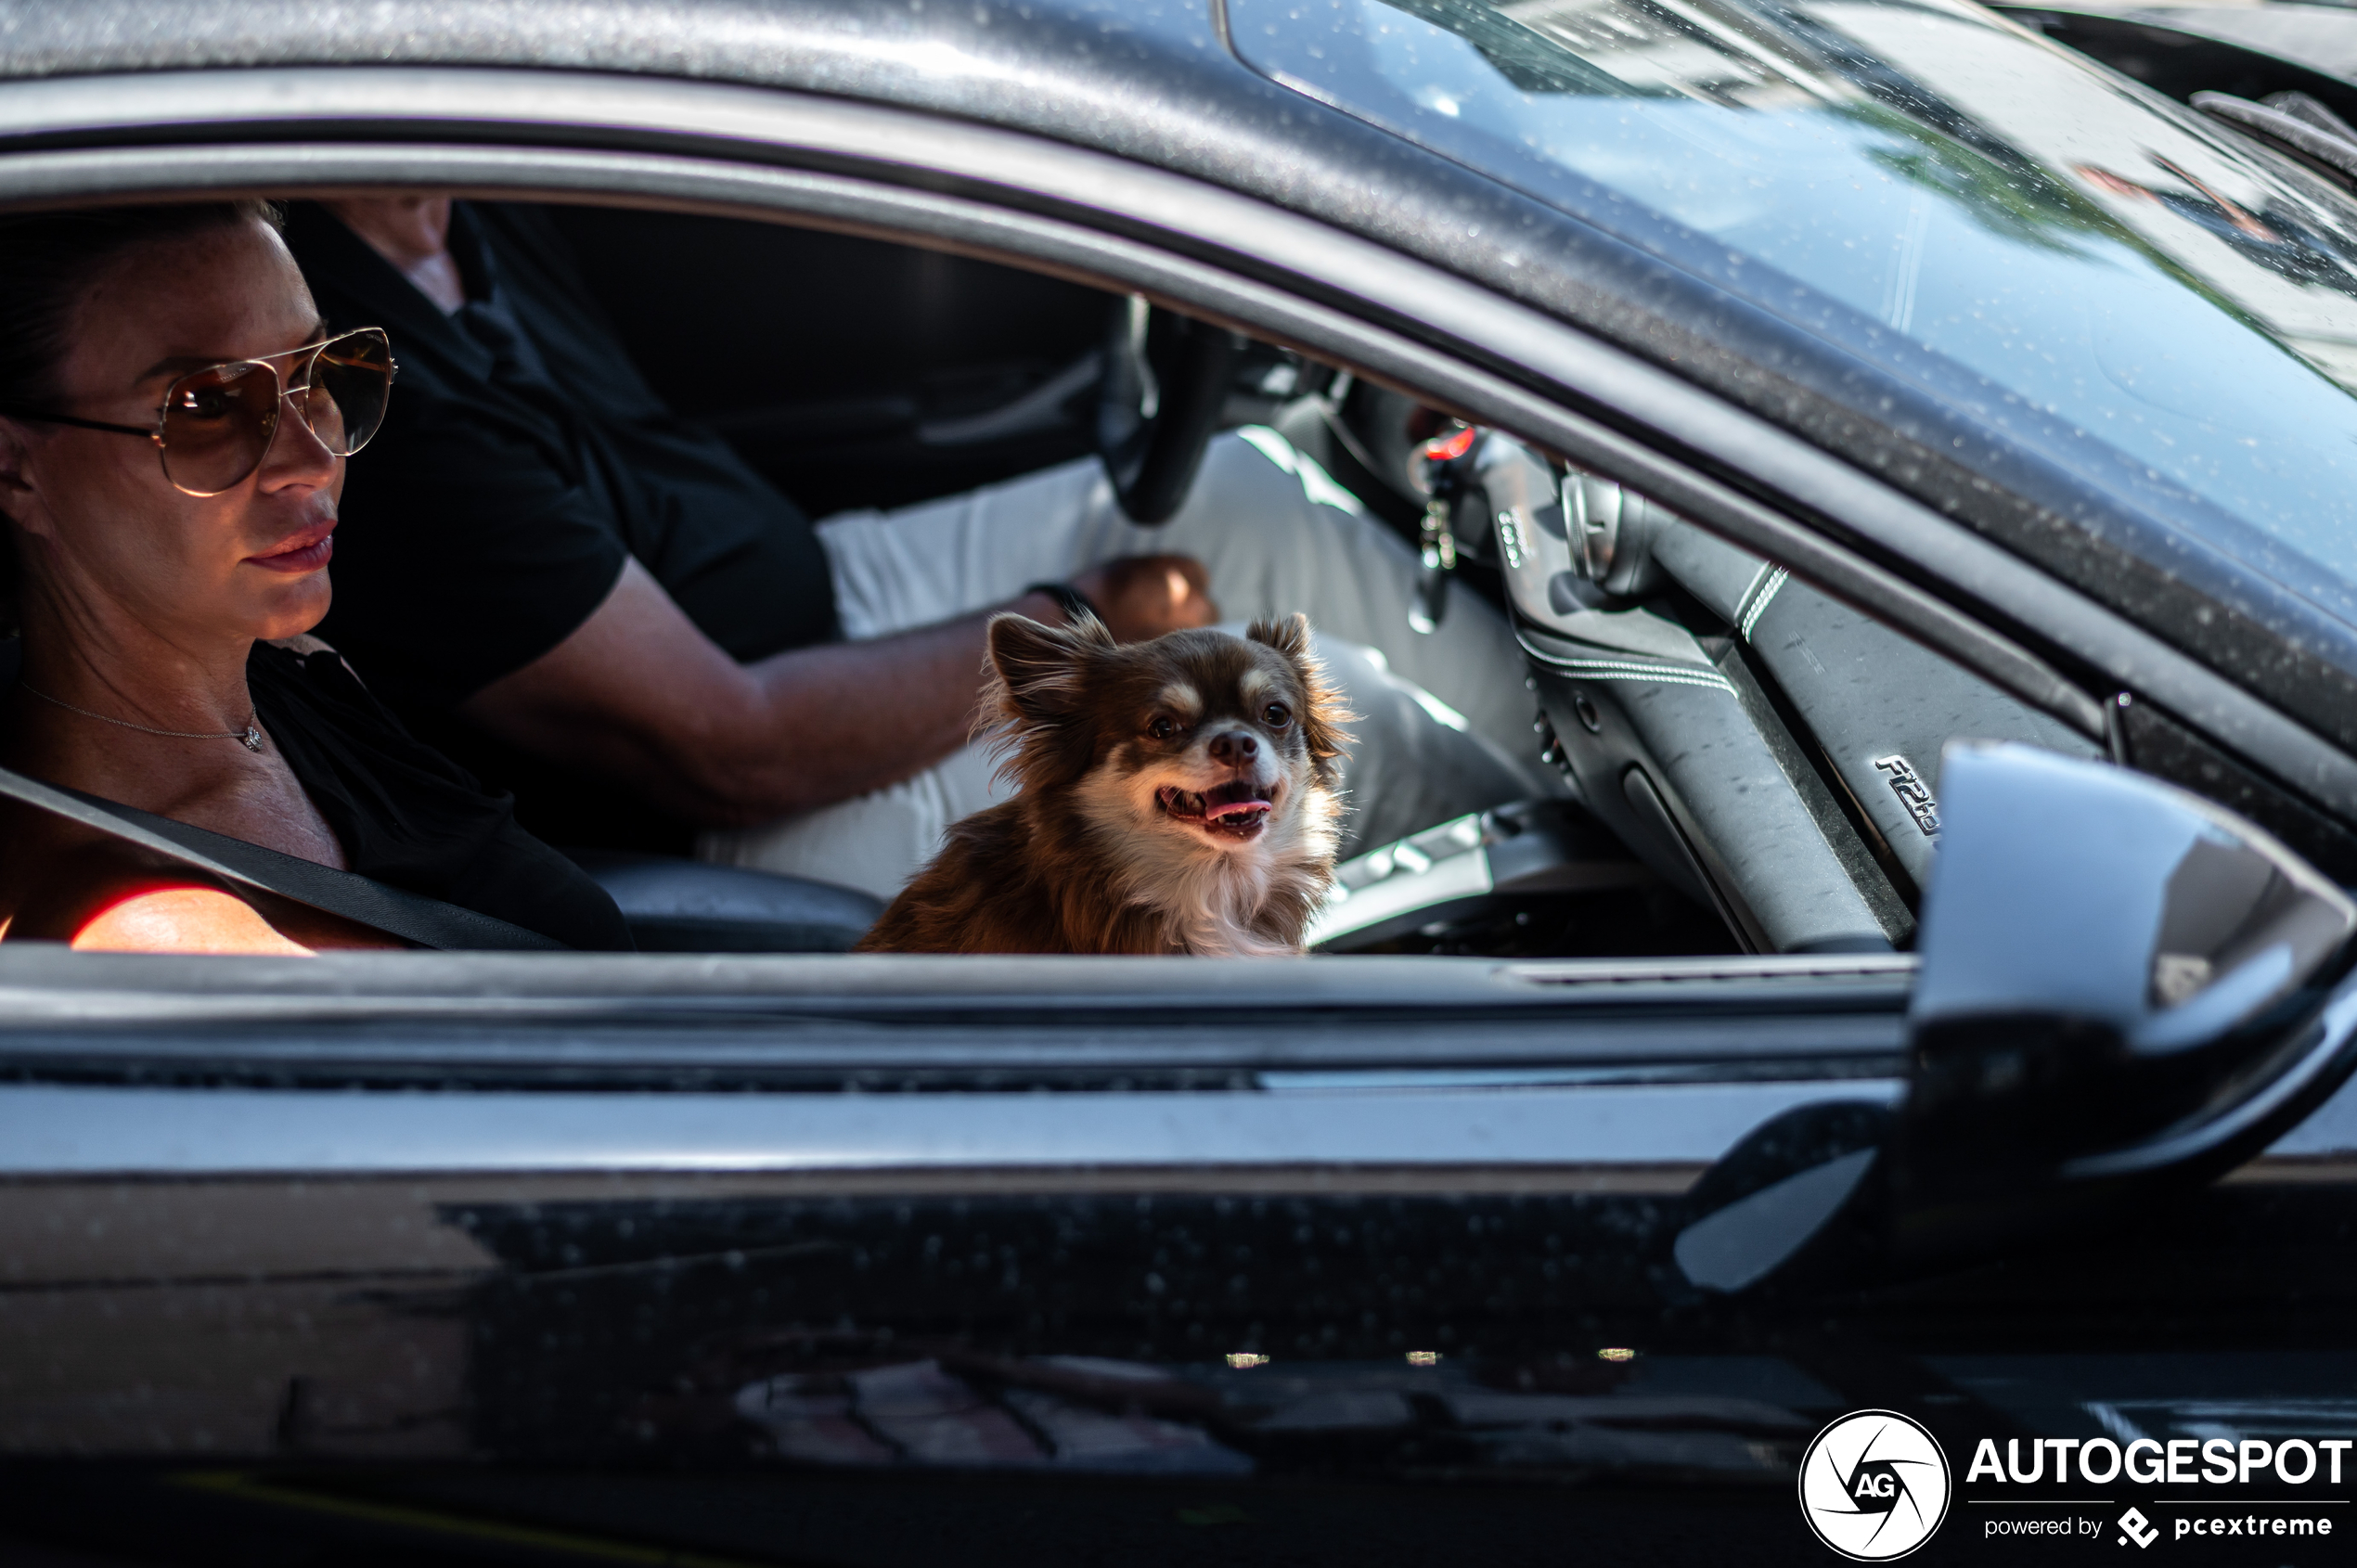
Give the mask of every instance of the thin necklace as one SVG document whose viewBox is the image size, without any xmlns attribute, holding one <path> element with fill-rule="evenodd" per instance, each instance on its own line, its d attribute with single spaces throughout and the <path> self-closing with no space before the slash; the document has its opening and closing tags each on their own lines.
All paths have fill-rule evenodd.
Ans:
<svg viewBox="0 0 2357 1568">
<path fill-rule="evenodd" d="M 180 732 L 156 728 L 115 718 L 73 705 L 32 688 L 19 680 L 19 688 L 28 694 L 70 712 L 122 727 L 164 738 L 202 739 L 236 739 L 251 752 L 259 753 L 263 751 L 263 736 L 251 721 L 240 731 L 225 732 Z"/>
</svg>

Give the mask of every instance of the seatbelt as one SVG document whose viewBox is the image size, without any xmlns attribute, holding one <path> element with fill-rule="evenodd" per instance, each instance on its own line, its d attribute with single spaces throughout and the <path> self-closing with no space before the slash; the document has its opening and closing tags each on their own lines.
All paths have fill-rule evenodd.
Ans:
<svg viewBox="0 0 2357 1568">
<path fill-rule="evenodd" d="M 15 800 L 232 882 L 272 893 L 428 948 L 446 950 L 570 950 L 565 945 L 538 932 L 484 914 L 83 792 L 51 785 L 0 767 L 0 797 Z"/>
</svg>

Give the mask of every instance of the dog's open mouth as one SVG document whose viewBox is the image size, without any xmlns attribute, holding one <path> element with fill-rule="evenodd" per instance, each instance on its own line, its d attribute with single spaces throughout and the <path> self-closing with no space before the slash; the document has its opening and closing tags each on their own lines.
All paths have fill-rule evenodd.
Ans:
<svg viewBox="0 0 2357 1568">
<path fill-rule="evenodd" d="M 1199 793 L 1166 786 L 1157 790 L 1157 802 L 1170 817 L 1213 833 L 1240 838 L 1252 838 L 1265 827 L 1273 807 L 1266 787 L 1241 778 Z"/>
</svg>

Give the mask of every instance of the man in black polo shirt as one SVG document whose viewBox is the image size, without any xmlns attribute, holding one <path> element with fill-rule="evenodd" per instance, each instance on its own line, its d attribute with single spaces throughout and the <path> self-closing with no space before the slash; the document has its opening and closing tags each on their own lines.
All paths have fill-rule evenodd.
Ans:
<svg viewBox="0 0 2357 1568">
<path fill-rule="evenodd" d="M 1385 620 L 1402 633 L 1411 683 L 1372 649 L 1329 637 L 1320 645 L 1364 720 L 1357 759 L 1359 837 L 1373 842 L 1550 782 L 1514 756 L 1528 721 L 1518 665 L 1503 624 L 1462 594 L 1440 638 L 1408 636 L 1404 606 L 1413 561 L 1328 479 L 1266 431 L 1217 443 L 1189 508 L 1151 535 L 1121 520 L 1089 463 L 926 507 L 810 521 L 716 436 L 675 417 L 646 384 L 571 265 L 561 237 L 535 208 L 409 198 L 297 207 L 286 232 L 327 320 L 387 328 L 402 369 L 385 428 L 354 466 L 336 540 L 335 605 L 321 632 L 412 723 L 517 792 L 544 836 L 617 842 L 640 800 L 703 828 L 703 855 L 890 892 L 934 851 L 942 827 L 994 798 L 988 762 L 965 744 L 987 616 L 1000 609 L 1061 621 L 1064 600 L 1024 585 L 1068 581 L 1127 639 L 1212 622 L 1214 592 L 1236 614 L 1308 611 L 1324 631 L 1361 636 Z M 602 800 L 607 810 L 566 817 L 549 803 Z M 1137 554 L 1167 539 L 1192 555 Z"/>
</svg>

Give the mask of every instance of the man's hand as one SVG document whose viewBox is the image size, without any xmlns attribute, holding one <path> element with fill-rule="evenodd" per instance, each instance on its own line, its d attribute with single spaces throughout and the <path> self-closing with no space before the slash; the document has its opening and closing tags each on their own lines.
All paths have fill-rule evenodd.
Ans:
<svg viewBox="0 0 2357 1568">
<path fill-rule="evenodd" d="M 1122 558 L 1089 569 L 1072 579 L 1072 586 L 1096 606 L 1115 638 L 1124 642 L 1146 641 L 1174 631 L 1209 626 L 1219 619 L 1217 606 L 1207 595 L 1207 572 L 1199 560 L 1180 554 Z"/>
</svg>

